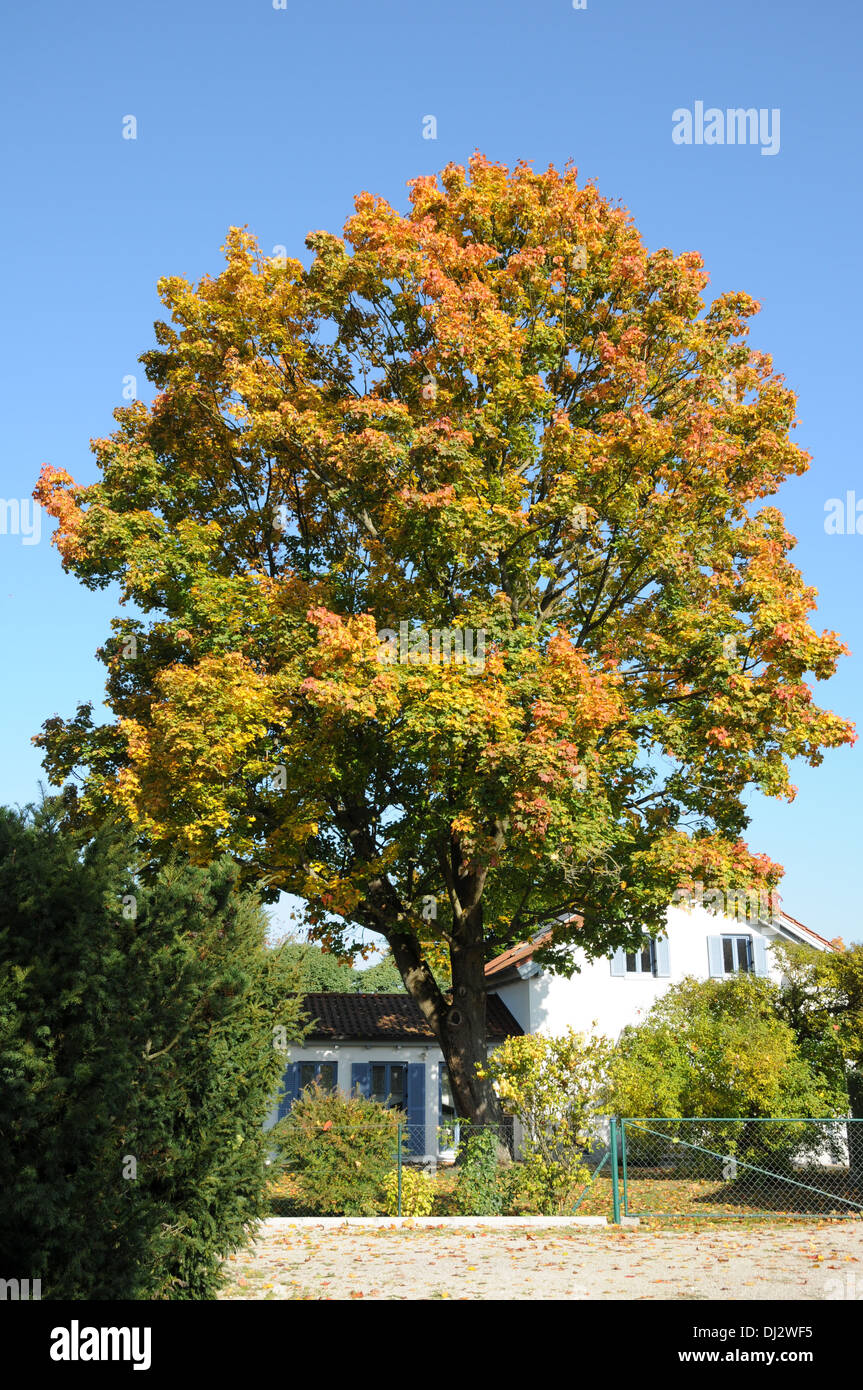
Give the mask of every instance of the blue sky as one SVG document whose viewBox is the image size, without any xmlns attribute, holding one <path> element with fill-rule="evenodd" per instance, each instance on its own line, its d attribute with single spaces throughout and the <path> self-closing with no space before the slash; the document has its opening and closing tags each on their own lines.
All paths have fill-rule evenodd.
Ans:
<svg viewBox="0 0 863 1390">
<path fill-rule="evenodd" d="M 327 3 L 261 0 L 151 0 L 141 5 L 48 2 L 9 13 L 3 95 L 4 268 L 2 499 L 27 498 L 44 460 L 87 482 L 95 476 L 88 440 L 109 432 L 126 376 L 137 372 L 140 396 L 151 396 L 136 359 L 151 344 L 158 276 L 218 271 L 227 226 L 247 223 L 268 253 L 281 244 L 297 256 L 310 229 L 340 230 L 356 193 L 367 188 L 404 207 L 406 181 L 481 150 L 493 160 L 576 163 L 581 176 L 630 208 L 648 246 L 701 251 L 712 280 L 708 294 L 742 288 L 763 303 L 751 337 L 800 394 L 798 441 L 814 455 L 810 474 L 787 485 L 778 500 L 799 543 L 794 559 L 820 594 L 817 625 L 839 630 L 854 653 L 816 694 L 819 702 L 858 720 L 863 704 L 863 535 L 826 535 L 825 502 L 853 490 L 863 502 L 858 417 L 861 396 L 860 153 L 859 75 L 863 21 L 855 0 L 729 0 L 706 7 L 684 0 L 589 0 L 582 11 L 566 0 Z M 111 594 L 91 594 L 62 572 L 45 525 L 39 543 L 0 533 L 4 751 L 0 800 L 31 800 L 42 772 L 30 739 L 45 718 L 102 695 L 102 669 L 94 657 L 115 607 Z M 785 865 L 784 902 L 790 912 L 827 936 L 863 939 L 856 871 L 863 841 L 859 789 L 863 745 L 829 754 L 820 769 L 794 769 L 799 795 L 791 806 L 753 795 L 749 843 Z M 766 156 L 757 145 L 674 144 L 671 113 L 701 101 L 706 108 L 752 107 L 781 113 L 779 152 Z M 426 116 L 436 117 L 437 139 L 422 138 Z M 123 139 L 123 119 L 137 120 L 137 139 Z"/>
</svg>

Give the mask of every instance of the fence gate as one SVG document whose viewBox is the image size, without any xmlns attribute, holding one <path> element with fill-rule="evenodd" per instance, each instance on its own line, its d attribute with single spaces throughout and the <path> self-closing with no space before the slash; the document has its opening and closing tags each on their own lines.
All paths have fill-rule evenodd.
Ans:
<svg viewBox="0 0 863 1390">
<path fill-rule="evenodd" d="M 616 1143 L 622 1200 L 620 1206 L 623 1216 L 753 1216 L 762 1215 L 815 1216 L 863 1216 L 863 1119 L 829 1119 L 714 1117 L 683 1119 L 623 1117 L 618 1123 L 620 1141 Z"/>
</svg>

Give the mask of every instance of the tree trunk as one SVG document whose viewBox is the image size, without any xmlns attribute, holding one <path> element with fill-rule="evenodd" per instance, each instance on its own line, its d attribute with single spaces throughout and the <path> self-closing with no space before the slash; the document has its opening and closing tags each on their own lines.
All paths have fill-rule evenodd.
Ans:
<svg viewBox="0 0 863 1390">
<path fill-rule="evenodd" d="M 505 1118 L 490 1080 L 478 1077 L 476 1068 L 487 1060 L 485 964 L 481 910 L 479 906 L 464 922 L 451 948 L 452 1003 L 445 999 L 420 954 L 418 944 L 412 936 L 395 932 L 386 936 L 407 989 L 433 1030 L 444 1057 L 458 1116 L 477 1124 L 496 1124 L 504 1134 Z"/>
<path fill-rule="evenodd" d="M 370 883 L 365 915 L 357 918 L 385 936 L 407 989 L 435 1034 L 446 1063 L 458 1116 L 474 1123 L 497 1125 L 502 1157 L 510 1152 L 505 1140 L 505 1118 L 490 1080 L 477 1076 L 477 1068 L 487 1061 L 485 962 L 482 896 L 488 869 L 466 863 L 457 837 L 452 835 L 442 862 L 453 912 L 450 954 L 452 977 L 452 1000 L 447 1002 L 425 960 L 413 931 L 399 926 L 405 915 L 397 896 L 385 877 Z M 495 821 L 492 829 L 501 841 L 504 827 Z"/>
<path fill-rule="evenodd" d="M 477 1066 L 483 1067 L 487 1059 L 487 993 L 485 984 L 483 935 L 481 909 L 479 905 L 468 918 L 451 947 L 452 999 L 439 1039 L 447 1066 L 457 1113 L 477 1124 L 503 1125 L 504 1118 L 499 1101 L 489 1080 L 477 1076 Z"/>
</svg>

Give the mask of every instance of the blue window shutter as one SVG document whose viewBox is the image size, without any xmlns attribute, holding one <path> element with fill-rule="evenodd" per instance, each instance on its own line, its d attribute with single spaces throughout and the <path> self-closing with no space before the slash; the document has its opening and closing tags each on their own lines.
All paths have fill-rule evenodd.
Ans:
<svg viewBox="0 0 863 1390">
<path fill-rule="evenodd" d="M 766 977 L 768 974 L 768 967 L 766 943 L 763 937 L 759 935 L 753 935 L 754 962 L 754 971 L 757 976 Z"/>
<path fill-rule="evenodd" d="M 426 1152 L 425 1135 L 425 1085 L 426 1063 L 409 1063 L 407 1069 L 407 1120 L 409 1125 L 408 1152 L 412 1155 L 422 1155 Z"/>
<path fill-rule="evenodd" d="M 722 938 L 717 935 L 707 936 L 709 975 L 713 977 L 724 977 Z"/>
<path fill-rule="evenodd" d="M 446 1063 L 442 1060 L 438 1065 L 438 1125 L 442 1125 L 442 1070 Z"/>
<path fill-rule="evenodd" d="M 626 951 L 622 948 L 618 948 L 611 957 L 611 975 L 615 977 L 625 977 L 627 972 L 626 967 Z"/>
<path fill-rule="evenodd" d="M 278 1119 L 280 1120 L 286 1117 L 290 1110 L 293 1103 L 297 1096 L 298 1074 L 299 1067 L 297 1063 L 288 1063 L 283 1076 L 283 1093 L 279 1103 L 278 1112 Z"/>
<path fill-rule="evenodd" d="M 359 1094 L 368 1099 L 370 1095 L 371 1085 L 371 1064 L 368 1062 L 352 1063 L 351 1070 L 351 1095 Z"/>
<path fill-rule="evenodd" d="M 671 975 L 670 966 L 670 959 L 669 942 L 667 937 L 662 937 L 655 940 L 654 945 L 655 973 L 657 977 L 667 977 Z"/>
</svg>

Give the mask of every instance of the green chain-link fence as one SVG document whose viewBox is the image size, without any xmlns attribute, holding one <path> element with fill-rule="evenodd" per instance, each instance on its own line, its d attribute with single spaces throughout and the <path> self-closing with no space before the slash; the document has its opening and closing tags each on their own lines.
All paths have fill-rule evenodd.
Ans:
<svg viewBox="0 0 863 1390">
<path fill-rule="evenodd" d="M 288 1216 L 343 1215 L 381 1216 L 602 1215 L 616 1222 L 625 1217 L 863 1216 L 863 1120 L 725 1117 L 690 1119 L 597 1117 L 597 1133 L 590 1149 L 575 1156 L 576 1180 L 559 1190 L 551 1204 L 533 1189 L 512 1126 L 478 1126 L 456 1121 L 432 1131 L 402 1121 L 391 1139 L 382 1140 L 376 1126 L 366 1135 L 361 1127 L 319 1126 L 298 1159 L 275 1167 L 270 1213 Z"/>
<path fill-rule="evenodd" d="M 618 1156 L 622 1214 L 632 1216 L 745 1216 L 768 1215 L 805 1216 L 860 1216 L 863 1212 L 863 1119 L 831 1119 L 712 1117 L 689 1119 L 624 1118 L 619 1122 Z"/>
</svg>

